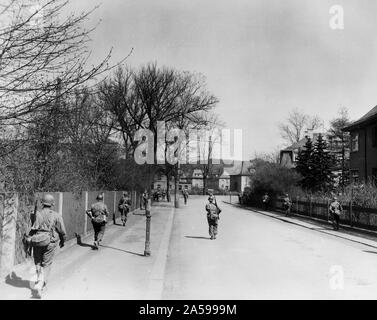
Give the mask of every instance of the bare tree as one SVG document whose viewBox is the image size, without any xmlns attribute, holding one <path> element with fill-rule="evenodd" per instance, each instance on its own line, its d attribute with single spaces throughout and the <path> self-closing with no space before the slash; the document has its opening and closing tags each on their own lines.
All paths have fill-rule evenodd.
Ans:
<svg viewBox="0 0 377 320">
<path fill-rule="evenodd" d="M 314 130 L 319 128 L 323 126 L 323 121 L 317 116 L 312 117 L 308 115 L 297 109 L 290 112 L 286 121 L 278 124 L 279 129 L 281 134 L 281 137 L 289 143 L 292 144 L 301 140 L 304 136 L 305 131 L 309 129 L 310 130 Z"/>
<path fill-rule="evenodd" d="M 118 159 L 118 147 L 116 142 L 110 139 L 113 134 L 112 125 L 112 120 L 96 102 L 96 96 L 88 89 L 75 92 L 55 102 L 52 106 L 41 109 L 35 112 L 28 126 L 24 149 L 28 151 L 29 166 L 33 168 L 33 190 L 45 191 L 74 189 L 110 187 L 114 180 L 115 173 L 113 171 Z"/>
<path fill-rule="evenodd" d="M 264 153 L 259 153 L 255 152 L 253 158 L 254 159 L 259 159 L 269 163 L 273 163 L 278 164 L 280 163 L 280 152 L 281 148 L 280 147 L 276 147 L 273 151 Z"/>
<path fill-rule="evenodd" d="M 164 121 L 167 127 L 174 127 L 186 130 L 202 123 L 201 113 L 211 110 L 217 103 L 217 98 L 207 91 L 204 79 L 199 75 L 180 71 L 167 67 L 158 67 L 156 63 L 143 65 L 139 70 L 135 71 L 129 68 L 118 69 L 113 78 L 100 85 L 100 96 L 105 108 L 113 114 L 118 129 L 123 135 L 124 142 L 129 146 L 130 155 L 138 143 L 134 138 L 135 132 L 139 129 L 149 129 L 154 135 L 154 158 L 156 164 L 157 142 L 157 121 Z M 150 174 L 147 186 L 151 185 L 154 174 L 158 167 L 149 165 Z M 171 174 L 171 168 L 166 168 Z"/>
<path fill-rule="evenodd" d="M 89 36 L 95 28 L 87 29 L 83 27 L 84 21 L 88 19 L 93 10 L 77 15 L 72 14 L 67 16 L 63 14 L 68 2 L 64 0 L 43 0 L 32 5 L 25 5 L 25 1 L 19 0 L 10 0 L 0 8 L 0 53 L 0 121 L 11 119 L 14 122 L 21 122 L 27 120 L 29 115 L 35 111 L 52 104 L 57 98 L 56 93 L 57 85 L 60 85 L 60 96 L 63 96 L 110 69 L 109 62 L 111 52 L 95 66 L 87 67 L 90 54 L 87 45 L 90 40 Z"/>
<path fill-rule="evenodd" d="M 200 130 L 201 136 L 199 140 L 198 147 L 198 152 L 200 161 L 197 167 L 201 171 L 203 179 L 203 194 L 205 194 L 207 189 L 208 180 L 213 176 L 214 172 L 214 165 L 221 160 L 219 158 L 215 159 L 220 155 L 216 154 L 216 149 L 220 151 L 221 136 L 220 129 L 224 127 L 224 123 L 220 120 L 217 114 L 213 113 L 205 113 L 203 116 L 204 125 L 202 126 L 202 130 Z"/>
</svg>

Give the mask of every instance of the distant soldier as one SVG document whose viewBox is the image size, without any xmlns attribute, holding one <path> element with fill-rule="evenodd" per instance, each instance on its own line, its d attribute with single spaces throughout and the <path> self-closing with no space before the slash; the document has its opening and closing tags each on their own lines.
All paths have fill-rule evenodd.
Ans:
<svg viewBox="0 0 377 320">
<path fill-rule="evenodd" d="M 146 209 L 148 200 L 148 193 L 146 189 L 142 195 L 142 204 L 144 208 L 145 209 Z M 141 209 L 143 209 L 142 207 Z"/>
<path fill-rule="evenodd" d="M 106 224 L 109 213 L 107 206 L 103 203 L 103 196 L 104 195 L 100 194 L 96 197 L 97 202 L 96 202 L 91 205 L 91 209 L 87 212 L 91 219 L 94 231 L 94 250 L 98 250 L 100 243 L 103 239 Z"/>
<path fill-rule="evenodd" d="M 239 204 L 242 204 L 242 195 L 240 191 L 238 194 L 238 198 Z"/>
<path fill-rule="evenodd" d="M 288 193 L 286 193 L 283 199 L 283 207 L 286 213 L 287 218 L 289 215 L 290 217 L 291 212 L 292 202 L 290 198 Z"/>
<path fill-rule="evenodd" d="M 211 240 L 217 239 L 216 238 L 218 231 L 218 225 L 219 215 L 221 211 L 221 210 L 217 205 L 217 203 L 214 203 L 215 198 L 211 195 L 208 199 L 209 203 L 206 205 L 205 209 L 207 213 L 207 219 L 209 227 L 209 233 Z"/>
<path fill-rule="evenodd" d="M 184 204 L 186 205 L 187 204 L 187 200 L 189 196 L 188 190 L 187 189 L 183 189 L 182 192 L 184 200 Z"/>
<path fill-rule="evenodd" d="M 153 200 L 159 202 L 159 191 L 158 190 L 154 192 L 153 195 Z"/>
<path fill-rule="evenodd" d="M 264 207 L 264 209 L 267 211 L 269 207 L 270 198 L 267 192 L 266 192 L 264 196 L 263 195 L 262 200 Z"/>
<path fill-rule="evenodd" d="M 121 215 L 121 219 L 123 226 L 125 226 L 127 221 L 127 216 L 129 212 L 131 204 L 131 202 L 129 196 L 127 192 L 124 192 L 120 200 L 118 205 L 118 209 Z"/>
<path fill-rule="evenodd" d="M 341 205 L 338 201 L 336 196 L 334 196 L 329 208 L 329 211 L 332 216 L 332 218 L 333 222 L 332 222 L 334 231 L 335 230 L 339 230 L 339 224 L 340 216 L 343 210 L 342 206 Z"/>
<path fill-rule="evenodd" d="M 37 298 L 41 298 L 42 293 L 46 288 L 47 283 L 51 269 L 51 267 L 58 243 L 61 249 L 63 247 L 66 239 L 66 232 L 63 220 L 61 215 L 51 209 L 54 205 L 54 197 L 50 194 L 43 195 L 42 204 L 42 210 L 36 213 L 35 220 L 31 228 L 30 235 L 33 239 L 32 241 L 34 262 L 36 267 L 37 279 L 33 291 L 33 295 Z"/>
</svg>

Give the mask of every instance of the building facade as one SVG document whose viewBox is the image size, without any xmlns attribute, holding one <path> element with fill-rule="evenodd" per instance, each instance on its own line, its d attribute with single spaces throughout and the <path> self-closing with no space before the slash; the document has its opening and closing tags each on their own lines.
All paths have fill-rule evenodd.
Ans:
<svg viewBox="0 0 377 320">
<path fill-rule="evenodd" d="M 372 181 L 376 182 L 377 176 L 377 105 L 365 115 L 358 120 L 343 129 L 343 131 L 350 132 L 350 138 L 351 142 L 350 147 L 350 182 L 365 182 Z"/>
<path fill-rule="evenodd" d="M 199 164 L 185 164 L 181 165 L 180 169 L 179 190 L 186 189 L 194 192 L 202 193 L 205 185 L 207 189 L 211 189 L 222 192 L 228 191 L 230 187 L 230 177 L 226 169 L 233 165 L 226 165 L 223 163 L 211 165 L 210 173 L 205 179 L 203 175 L 203 168 L 201 168 Z M 155 191 L 157 189 L 163 190 L 167 190 L 167 177 L 159 170 L 155 175 L 152 187 Z M 169 182 L 170 190 L 174 191 L 175 187 L 174 177 L 171 177 Z"/>
<path fill-rule="evenodd" d="M 230 191 L 243 192 L 243 191 L 245 187 L 249 187 L 251 182 L 252 166 L 252 162 L 250 161 L 237 161 L 239 162 L 235 162 L 233 167 L 227 170 L 230 176 Z"/>
</svg>

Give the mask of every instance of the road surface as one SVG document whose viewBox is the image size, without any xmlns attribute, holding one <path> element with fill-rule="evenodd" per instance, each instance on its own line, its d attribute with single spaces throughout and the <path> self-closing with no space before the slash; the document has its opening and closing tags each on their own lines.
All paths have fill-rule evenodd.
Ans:
<svg viewBox="0 0 377 320">
<path fill-rule="evenodd" d="M 221 203 L 222 211 L 219 226 L 219 234 L 216 240 L 209 240 L 204 211 L 205 199 L 196 198 L 189 201 L 188 206 L 176 212 L 170 244 L 163 294 L 163 299 L 361 299 L 375 299 L 377 295 L 377 243 L 375 248 L 313 230 L 279 220 L 251 211 Z M 220 205 L 221 197 L 217 197 Z"/>
<path fill-rule="evenodd" d="M 55 259 L 48 290 L 43 299 L 171 299 L 177 300 L 186 299 L 343 299 L 375 299 L 377 295 L 377 242 L 367 245 L 321 232 L 328 227 L 309 228 L 269 217 L 260 212 L 255 212 L 223 203 L 224 198 L 218 197 L 218 202 L 222 209 L 218 238 L 210 241 L 204 208 L 207 197 L 191 196 L 186 207 L 181 200 L 181 208 L 174 210 L 171 204 L 164 203 L 152 208 L 151 257 L 143 257 L 145 237 L 145 217 L 141 215 L 131 215 L 125 228 L 119 225 L 111 226 L 107 229 L 102 248 L 98 251 L 93 251 L 90 246 L 92 238 L 84 239 L 82 246 L 75 245 L 64 250 Z M 30 299 L 29 280 L 33 269 L 31 265 L 29 274 L 17 276 L 6 284 L 0 284 L 0 299 Z"/>
</svg>

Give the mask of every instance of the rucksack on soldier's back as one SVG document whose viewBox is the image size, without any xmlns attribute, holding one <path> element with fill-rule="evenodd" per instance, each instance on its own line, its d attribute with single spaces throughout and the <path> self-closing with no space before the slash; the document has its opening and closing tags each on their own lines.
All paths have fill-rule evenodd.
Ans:
<svg viewBox="0 0 377 320">
<path fill-rule="evenodd" d="M 30 231 L 28 235 L 24 235 L 24 239 L 26 243 L 27 243 L 33 247 L 43 247 L 47 246 L 51 243 L 52 233 L 52 229 L 53 221 L 50 225 L 49 230 L 37 230 L 31 235 L 30 236 Z"/>
</svg>

